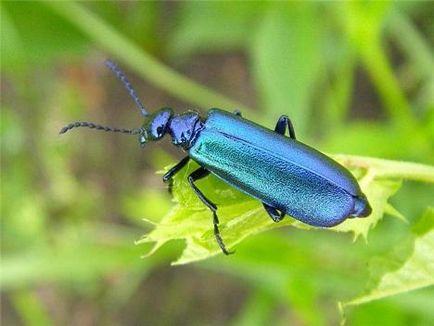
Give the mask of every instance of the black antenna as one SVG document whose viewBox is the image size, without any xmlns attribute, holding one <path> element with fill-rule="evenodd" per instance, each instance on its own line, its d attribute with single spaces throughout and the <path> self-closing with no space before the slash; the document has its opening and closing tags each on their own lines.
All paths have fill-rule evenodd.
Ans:
<svg viewBox="0 0 434 326">
<path fill-rule="evenodd" d="M 81 127 L 85 127 L 93 129 L 100 130 L 107 132 L 114 132 L 127 134 L 134 135 L 140 134 L 143 130 L 140 128 L 129 129 L 121 128 L 114 128 L 106 126 L 99 125 L 91 122 L 83 122 L 77 121 L 79 122 L 74 122 L 69 124 L 65 126 L 60 130 L 59 134 L 63 134 L 70 130 L 74 128 Z"/>
<path fill-rule="evenodd" d="M 131 97 L 135 102 L 141 112 L 141 114 L 145 117 L 149 115 L 144 106 L 140 100 L 132 86 L 126 77 L 117 65 L 113 62 L 109 60 L 105 60 L 105 64 L 116 76 L 123 84 L 126 89 Z"/>
</svg>

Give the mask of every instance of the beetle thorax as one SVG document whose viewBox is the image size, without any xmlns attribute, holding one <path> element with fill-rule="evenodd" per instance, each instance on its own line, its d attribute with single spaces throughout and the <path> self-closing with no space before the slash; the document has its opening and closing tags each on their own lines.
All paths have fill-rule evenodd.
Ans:
<svg viewBox="0 0 434 326">
<path fill-rule="evenodd" d="M 198 134 L 203 128 L 203 124 L 198 113 L 193 111 L 189 111 L 178 115 L 173 116 L 169 122 L 168 127 L 168 131 L 172 138 L 172 143 L 175 145 L 180 146 L 187 151 L 193 144 Z"/>
</svg>

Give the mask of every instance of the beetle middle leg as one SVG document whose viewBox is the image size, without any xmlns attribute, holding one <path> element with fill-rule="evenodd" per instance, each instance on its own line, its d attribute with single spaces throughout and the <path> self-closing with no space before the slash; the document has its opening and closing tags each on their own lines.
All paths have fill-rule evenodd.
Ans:
<svg viewBox="0 0 434 326">
<path fill-rule="evenodd" d="M 286 131 L 286 128 L 288 128 L 290 138 L 295 139 L 296 139 L 294 128 L 291 121 L 288 116 L 284 115 L 282 115 L 277 122 L 275 128 L 275 132 L 280 133 L 278 134 L 284 135 Z"/>
<path fill-rule="evenodd" d="M 237 109 L 233 111 L 233 115 L 234 114 L 240 117 L 242 116 L 241 112 Z"/>
<path fill-rule="evenodd" d="M 224 254 L 228 255 L 232 253 L 227 250 L 221 237 L 220 232 L 218 226 L 219 222 L 218 217 L 216 212 L 218 207 L 207 198 L 205 196 L 197 187 L 194 182 L 203 178 L 209 175 L 211 173 L 203 167 L 201 167 L 189 174 L 188 180 L 195 193 L 204 204 L 211 210 L 213 214 L 213 218 L 214 234 L 217 242 L 219 246 Z"/>
<path fill-rule="evenodd" d="M 285 214 L 283 211 L 280 212 L 275 208 L 264 203 L 263 204 L 263 205 L 266 211 L 274 222 L 279 222 L 284 218 Z"/>
<path fill-rule="evenodd" d="M 179 162 L 163 175 L 163 182 L 169 182 L 168 187 L 169 194 L 170 193 L 172 193 L 173 181 L 173 176 L 181 170 L 189 161 L 190 157 L 188 156 L 186 156 Z"/>
</svg>

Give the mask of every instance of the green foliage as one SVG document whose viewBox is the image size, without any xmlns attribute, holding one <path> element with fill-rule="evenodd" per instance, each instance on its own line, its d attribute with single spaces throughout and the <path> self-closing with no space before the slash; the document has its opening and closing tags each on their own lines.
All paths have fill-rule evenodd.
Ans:
<svg viewBox="0 0 434 326">
<path fill-rule="evenodd" d="M 1 67 L 1 260 L 2 320 L 3 324 L 70 324 L 86 322 L 93 324 L 234 324 L 277 324 L 336 325 L 339 321 L 335 302 L 344 302 L 346 318 L 352 325 L 434 324 L 433 287 L 402 293 L 433 281 L 429 277 L 432 255 L 430 226 L 415 221 L 432 201 L 432 183 L 432 167 L 402 161 L 434 163 L 434 119 L 432 34 L 433 26 L 428 2 L 323 2 L 319 3 L 227 2 L 24 2 L 4 1 L 0 3 Z M 176 160 L 168 148 L 156 146 L 139 151 L 135 140 L 83 131 L 56 138 L 59 127 L 72 120 L 87 119 L 116 126 L 138 126 L 137 117 L 122 87 L 103 69 L 102 61 L 108 57 L 118 61 L 127 71 L 147 107 L 173 105 L 179 111 L 189 107 L 241 109 L 245 116 L 271 128 L 279 114 L 291 115 L 301 140 L 329 153 L 352 154 L 333 156 L 357 175 L 375 208 L 371 218 L 350 220 L 328 231 L 311 228 L 289 218 L 274 225 L 257 202 L 211 177 L 198 184 L 219 205 L 223 238 L 237 253 L 228 257 L 220 256 L 212 233 L 211 216 L 185 184 L 186 173 L 195 167 L 193 163 L 175 179 L 175 204 L 153 172 Z M 138 259 L 147 245 L 132 245 L 149 226 L 141 218 L 155 225 L 142 242 L 154 242 L 150 258 Z M 177 258 L 177 264 L 200 259 L 203 261 L 174 268 L 164 267 Z M 239 99 L 232 100 L 204 85 L 210 85 Z M 353 236 L 367 237 L 368 241 L 350 241 Z M 382 218 L 384 214 L 398 218 Z"/>
<path fill-rule="evenodd" d="M 434 210 L 430 207 L 414 227 L 412 234 L 408 240 L 403 242 L 402 245 L 394 250 L 393 256 L 376 263 L 372 268 L 373 272 L 377 274 L 372 276 L 371 283 L 376 284 L 369 289 L 368 293 L 344 303 L 346 305 L 356 305 L 420 288 L 429 286 L 434 284 L 434 261 L 432 255 L 434 248 Z M 403 253 L 410 252 L 402 264 L 403 257 Z"/>
<path fill-rule="evenodd" d="M 412 234 L 396 248 L 394 249 L 392 254 L 381 259 L 372 260 L 371 266 L 372 274 L 369 281 L 370 285 L 365 293 L 341 304 L 341 309 L 348 306 L 358 305 L 372 301 L 418 289 L 434 285 L 434 208 L 428 208 L 426 212 L 412 228 Z"/>
<path fill-rule="evenodd" d="M 233 3 L 225 2 L 189 2 L 180 8 L 174 30 L 170 37 L 167 47 L 168 53 L 176 58 L 185 57 L 196 52 L 208 53 L 213 52 L 223 52 L 238 49 L 242 49 L 251 42 L 250 37 L 249 29 L 255 28 L 255 20 L 262 16 L 262 11 L 269 6 L 265 3 L 257 2 L 253 4 L 246 2 L 237 2 Z"/>
<path fill-rule="evenodd" d="M 319 18 L 320 14 L 318 7 L 313 7 L 312 3 L 293 2 L 283 3 L 277 3 L 269 9 L 259 23 L 258 30 L 252 46 L 253 71 L 255 75 L 257 84 L 263 99 L 262 104 L 274 115 L 290 110 L 292 119 L 296 122 L 298 134 L 304 135 L 311 119 L 311 109 L 310 105 L 319 76 L 321 56 L 320 34 L 324 26 Z"/>
</svg>

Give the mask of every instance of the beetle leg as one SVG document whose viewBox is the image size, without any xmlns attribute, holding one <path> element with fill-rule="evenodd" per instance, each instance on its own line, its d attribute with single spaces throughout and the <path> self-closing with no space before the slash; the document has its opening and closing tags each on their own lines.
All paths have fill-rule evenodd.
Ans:
<svg viewBox="0 0 434 326">
<path fill-rule="evenodd" d="M 179 162 L 163 175 L 163 182 L 169 182 L 168 187 L 169 194 L 170 193 L 172 193 L 173 181 L 173 176 L 183 168 L 188 162 L 190 158 L 189 156 L 186 156 Z"/>
<path fill-rule="evenodd" d="M 280 213 L 279 213 L 277 209 L 264 203 L 263 204 L 263 205 L 266 211 L 274 222 L 279 222 L 284 218 L 285 214 L 282 210 Z"/>
<path fill-rule="evenodd" d="M 241 112 L 237 109 L 233 111 L 234 114 L 240 117 L 242 116 Z"/>
<path fill-rule="evenodd" d="M 291 121 L 288 116 L 284 115 L 282 115 L 277 122 L 275 128 L 275 132 L 280 133 L 278 134 L 284 135 L 286 131 L 286 127 L 288 127 L 289 134 L 290 138 L 295 139 L 296 139 L 296 137 L 294 129 Z"/>
<path fill-rule="evenodd" d="M 188 180 L 195 193 L 204 204 L 211 210 L 213 214 L 213 218 L 214 234 L 217 242 L 219 246 L 224 254 L 228 255 L 232 253 L 227 250 L 221 237 L 220 232 L 218 226 L 219 222 L 216 211 L 217 211 L 217 206 L 213 203 L 207 198 L 205 196 L 197 187 L 194 182 L 203 178 L 209 175 L 211 173 L 203 167 L 201 167 L 189 174 Z"/>
</svg>

